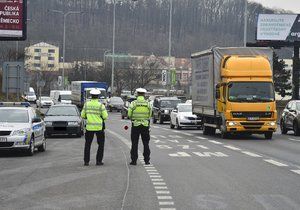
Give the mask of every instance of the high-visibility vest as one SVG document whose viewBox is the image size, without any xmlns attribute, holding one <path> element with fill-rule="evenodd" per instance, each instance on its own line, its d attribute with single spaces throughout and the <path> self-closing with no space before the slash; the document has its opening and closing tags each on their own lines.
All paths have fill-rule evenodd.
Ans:
<svg viewBox="0 0 300 210">
<path fill-rule="evenodd" d="M 136 101 L 131 102 L 131 103 L 128 110 L 128 117 L 132 120 L 133 126 L 137 126 L 142 125 L 146 127 L 148 127 L 150 122 L 151 114 L 152 116 L 152 111 L 150 103 L 148 101 L 147 102 L 143 96 L 138 96 Z"/>
<path fill-rule="evenodd" d="M 86 130 L 89 131 L 101 131 L 103 128 L 103 121 L 107 119 L 108 115 L 108 114 L 104 105 L 99 102 L 98 99 L 93 99 L 90 101 L 86 102 L 81 113 L 81 117 L 85 119 L 86 119 Z"/>
</svg>

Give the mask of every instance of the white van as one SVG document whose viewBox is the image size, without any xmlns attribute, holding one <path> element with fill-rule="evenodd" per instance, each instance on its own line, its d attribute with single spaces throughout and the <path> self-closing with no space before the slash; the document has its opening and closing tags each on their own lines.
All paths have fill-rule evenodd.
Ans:
<svg viewBox="0 0 300 210">
<path fill-rule="evenodd" d="M 35 103 L 37 99 L 34 89 L 31 87 L 30 87 L 28 92 L 27 92 L 25 96 L 25 100 L 29 102 L 34 102 Z"/>
<path fill-rule="evenodd" d="M 54 103 L 57 104 L 72 104 L 71 98 L 72 92 L 70 91 L 58 91 L 54 93 Z"/>
</svg>

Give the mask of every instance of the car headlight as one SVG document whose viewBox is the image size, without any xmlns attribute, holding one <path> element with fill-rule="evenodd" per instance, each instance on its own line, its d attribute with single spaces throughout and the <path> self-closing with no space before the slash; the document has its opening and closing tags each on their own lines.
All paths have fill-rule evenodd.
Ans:
<svg viewBox="0 0 300 210">
<path fill-rule="evenodd" d="M 78 126 L 79 124 L 79 122 L 74 122 L 76 121 L 72 122 L 68 122 L 68 125 L 71 126 Z"/>
<path fill-rule="evenodd" d="M 275 126 L 276 124 L 276 122 L 268 122 L 267 125 L 270 126 Z"/>
<path fill-rule="evenodd" d="M 238 124 L 235 122 L 228 122 L 228 126 L 234 126 Z"/>
<path fill-rule="evenodd" d="M 52 122 L 48 121 L 46 121 L 45 124 L 47 126 L 51 126 L 52 124 Z"/>
<path fill-rule="evenodd" d="M 179 116 L 180 121 L 181 120 L 185 120 L 187 118 L 184 116 Z"/>
<path fill-rule="evenodd" d="M 169 112 L 169 110 L 164 110 L 164 114 L 168 114 Z"/>
<path fill-rule="evenodd" d="M 22 136 L 27 135 L 27 133 L 31 130 L 28 128 L 24 128 L 26 129 L 22 129 L 13 131 L 12 136 Z"/>
</svg>

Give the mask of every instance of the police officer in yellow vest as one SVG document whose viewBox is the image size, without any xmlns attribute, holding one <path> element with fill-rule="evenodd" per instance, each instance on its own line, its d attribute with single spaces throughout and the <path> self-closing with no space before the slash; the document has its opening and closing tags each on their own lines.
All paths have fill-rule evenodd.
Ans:
<svg viewBox="0 0 300 210">
<path fill-rule="evenodd" d="M 136 165 L 136 163 L 138 156 L 138 146 L 139 136 L 141 135 L 142 140 L 144 147 L 144 160 L 146 165 L 150 164 L 150 150 L 149 146 L 150 136 L 149 132 L 150 120 L 152 113 L 152 111 L 150 103 L 146 100 L 145 99 L 145 94 L 147 91 L 143 88 L 138 88 L 136 91 L 137 95 L 137 99 L 131 103 L 128 109 L 128 116 L 131 120 L 132 122 L 131 139 L 132 143 L 131 152 L 131 161 L 130 165 Z"/>
<path fill-rule="evenodd" d="M 85 146 L 84 151 L 84 165 L 87 166 L 89 165 L 90 157 L 90 150 L 93 139 L 95 134 L 96 134 L 98 146 L 98 149 L 96 157 L 96 165 L 103 165 L 102 158 L 103 160 L 104 146 L 105 140 L 104 125 L 104 121 L 108 118 L 108 114 L 104 105 L 99 102 L 99 96 L 101 92 L 97 89 L 92 89 L 90 92 L 92 99 L 84 104 L 84 105 L 83 109 L 81 113 L 81 117 L 86 120 Z"/>
</svg>

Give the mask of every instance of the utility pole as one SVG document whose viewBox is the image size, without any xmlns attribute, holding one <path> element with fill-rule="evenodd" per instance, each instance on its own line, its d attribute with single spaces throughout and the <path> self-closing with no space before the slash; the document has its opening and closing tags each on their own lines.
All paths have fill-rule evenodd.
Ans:
<svg viewBox="0 0 300 210">
<path fill-rule="evenodd" d="M 245 0 L 244 20 L 244 35 L 243 42 L 245 48 L 247 44 L 247 33 L 248 17 L 248 0 Z"/>
</svg>

